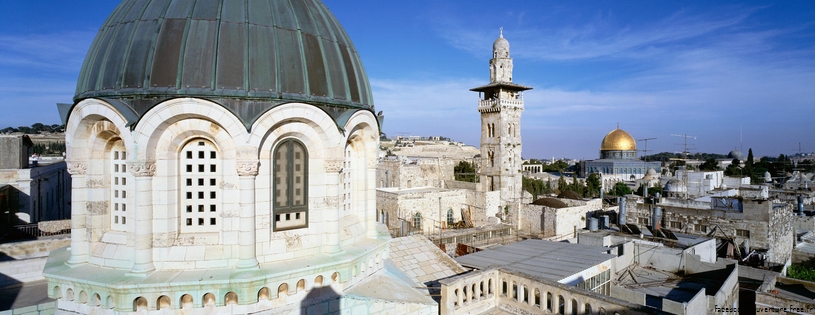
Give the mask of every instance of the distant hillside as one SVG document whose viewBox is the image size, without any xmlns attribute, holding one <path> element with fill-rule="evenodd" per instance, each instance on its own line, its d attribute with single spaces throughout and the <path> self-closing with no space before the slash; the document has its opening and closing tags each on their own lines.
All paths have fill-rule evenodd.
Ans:
<svg viewBox="0 0 815 315">
<path fill-rule="evenodd" d="M 672 158 L 683 158 L 681 153 L 662 152 L 655 154 L 642 157 L 639 159 L 646 159 L 646 157 L 648 161 L 659 161 L 668 162 Z M 727 158 L 727 154 L 703 153 L 689 153 L 686 158 L 700 160 L 704 161 L 710 158 L 719 159 L 723 159 Z"/>
</svg>

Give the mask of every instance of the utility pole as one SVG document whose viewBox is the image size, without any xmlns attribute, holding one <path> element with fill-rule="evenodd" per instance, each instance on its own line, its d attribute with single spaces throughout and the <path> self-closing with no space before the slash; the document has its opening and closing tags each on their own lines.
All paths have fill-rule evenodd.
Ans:
<svg viewBox="0 0 815 315">
<path fill-rule="evenodd" d="M 647 150 L 647 144 L 649 140 L 655 140 L 658 138 L 643 138 L 645 139 L 640 139 L 636 141 L 640 142 L 640 141 L 644 142 L 644 146 L 643 153 L 644 165 L 643 172 L 643 178 L 648 171 L 647 160 L 647 152 L 650 150 Z M 648 197 L 648 183 L 644 183 L 643 190 L 643 196 L 644 198 Z"/>
</svg>

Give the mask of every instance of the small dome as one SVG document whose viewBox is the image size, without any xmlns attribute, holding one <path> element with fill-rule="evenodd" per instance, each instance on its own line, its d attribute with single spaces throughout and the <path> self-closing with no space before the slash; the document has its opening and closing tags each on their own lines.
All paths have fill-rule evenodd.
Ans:
<svg viewBox="0 0 815 315">
<path fill-rule="evenodd" d="M 683 193 L 687 191 L 687 188 L 685 184 L 682 180 L 675 178 L 668 180 L 663 189 L 666 192 L 679 193 Z"/>
<path fill-rule="evenodd" d="M 643 178 L 645 180 L 651 180 L 656 179 L 659 177 L 657 173 L 653 168 L 649 168 L 646 174 Z"/>
<path fill-rule="evenodd" d="M 741 151 L 735 149 L 731 151 L 730 151 L 728 155 L 728 158 L 742 160 L 744 160 L 744 157 Z"/>
<path fill-rule="evenodd" d="M 628 133 L 623 130 L 618 128 L 610 132 L 604 137 L 602 141 L 600 151 L 636 151 L 636 142 L 632 136 Z"/>
<path fill-rule="evenodd" d="M 493 50 L 496 51 L 504 50 L 508 51 L 509 49 L 509 44 L 507 40 L 503 37 L 501 36 L 494 42 L 493 46 Z"/>
</svg>

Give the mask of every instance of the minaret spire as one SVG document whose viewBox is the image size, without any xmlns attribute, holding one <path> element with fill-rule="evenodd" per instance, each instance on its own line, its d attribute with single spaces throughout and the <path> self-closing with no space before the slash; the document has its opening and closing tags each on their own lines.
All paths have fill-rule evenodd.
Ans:
<svg viewBox="0 0 815 315">
<path fill-rule="evenodd" d="M 499 35 L 500 38 L 503 38 L 503 32 L 502 34 L 503 28 L 504 27 L 500 27 L 499 30 L 500 34 Z"/>
</svg>

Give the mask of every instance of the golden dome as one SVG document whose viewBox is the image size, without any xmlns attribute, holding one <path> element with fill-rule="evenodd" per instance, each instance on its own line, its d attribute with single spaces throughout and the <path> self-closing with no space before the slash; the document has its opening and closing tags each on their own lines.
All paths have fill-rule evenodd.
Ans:
<svg viewBox="0 0 815 315">
<path fill-rule="evenodd" d="M 601 144 L 600 151 L 636 151 L 636 142 L 632 136 L 623 130 L 618 128 L 608 133 L 604 138 Z"/>
</svg>

